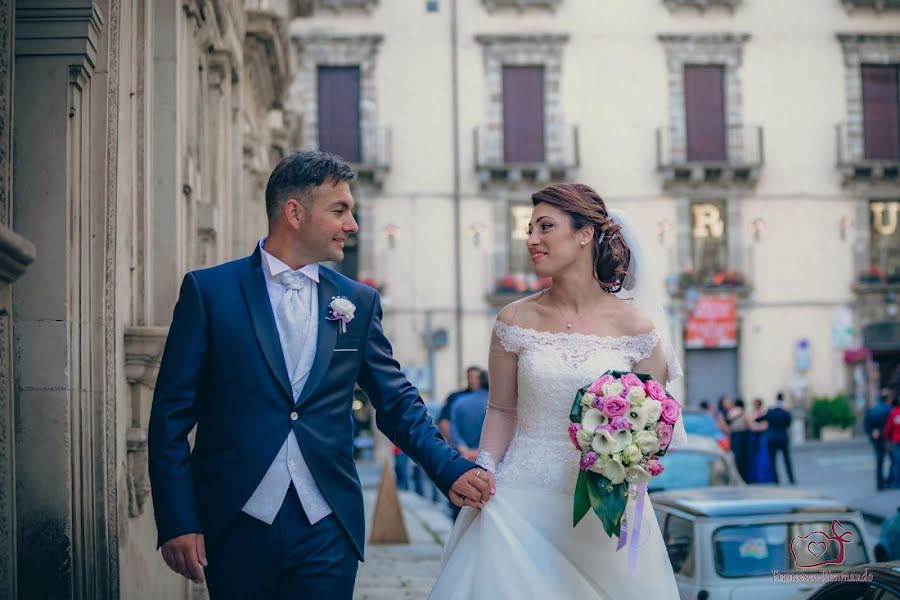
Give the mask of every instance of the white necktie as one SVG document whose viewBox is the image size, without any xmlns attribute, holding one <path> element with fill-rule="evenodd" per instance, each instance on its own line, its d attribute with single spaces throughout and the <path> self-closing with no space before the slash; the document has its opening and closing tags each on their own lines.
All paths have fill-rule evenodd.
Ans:
<svg viewBox="0 0 900 600">
<path fill-rule="evenodd" d="M 282 332 L 283 336 L 282 345 L 285 352 L 289 377 L 292 384 L 302 379 L 305 373 L 295 373 L 303 348 L 308 339 L 310 324 L 310 311 L 311 305 L 309 297 L 310 287 L 308 277 L 298 272 L 284 271 L 278 275 L 279 282 L 286 288 L 279 309 L 279 322 L 282 326 Z"/>
</svg>

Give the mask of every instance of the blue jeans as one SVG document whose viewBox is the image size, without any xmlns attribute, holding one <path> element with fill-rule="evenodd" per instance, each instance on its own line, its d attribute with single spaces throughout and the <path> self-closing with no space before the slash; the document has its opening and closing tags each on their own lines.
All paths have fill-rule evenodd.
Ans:
<svg viewBox="0 0 900 600">
<path fill-rule="evenodd" d="M 405 454 L 401 453 L 394 456 L 394 467 L 397 490 L 409 490 L 409 458 Z"/>
<path fill-rule="evenodd" d="M 891 455 L 891 488 L 900 488 L 900 444 L 893 444 L 892 442 L 890 451 Z"/>
</svg>

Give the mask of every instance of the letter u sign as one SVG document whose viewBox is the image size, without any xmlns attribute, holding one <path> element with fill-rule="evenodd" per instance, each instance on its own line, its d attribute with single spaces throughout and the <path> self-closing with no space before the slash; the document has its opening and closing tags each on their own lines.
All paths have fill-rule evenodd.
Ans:
<svg viewBox="0 0 900 600">
<path fill-rule="evenodd" d="M 870 209 L 872 213 L 872 221 L 873 231 L 883 236 L 889 236 L 895 234 L 898 228 L 898 213 L 900 213 L 900 201 L 894 201 L 890 202 L 871 202 Z"/>
</svg>

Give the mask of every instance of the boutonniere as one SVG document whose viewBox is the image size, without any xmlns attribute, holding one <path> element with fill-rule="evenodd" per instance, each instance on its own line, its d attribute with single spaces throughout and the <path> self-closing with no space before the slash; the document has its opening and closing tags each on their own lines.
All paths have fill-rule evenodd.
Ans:
<svg viewBox="0 0 900 600">
<path fill-rule="evenodd" d="M 341 332 L 346 334 L 346 326 L 354 317 L 356 306 L 347 298 L 342 296 L 333 297 L 329 304 L 330 314 L 327 318 L 329 320 L 341 321 Z"/>
</svg>

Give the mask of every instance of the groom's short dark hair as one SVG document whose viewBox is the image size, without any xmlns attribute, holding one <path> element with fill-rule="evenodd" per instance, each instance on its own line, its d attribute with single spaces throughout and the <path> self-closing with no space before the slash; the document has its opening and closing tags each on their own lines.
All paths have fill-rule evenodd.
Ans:
<svg viewBox="0 0 900 600">
<path fill-rule="evenodd" d="M 341 158 L 329 153 L 317 151 L 300 151 L 291 154 L 280 160 L 271 173 L 266 187 L 265 198 L 267 216 L 270 220 L 277 214 L 279 209 L 287 199 L 292 198 L 308 201 L 312 189 L 328 182 L 336 185 L 343 181 L 349 182 L 355 178 L 355 174 L 349 164 Z"/>
</svg>

